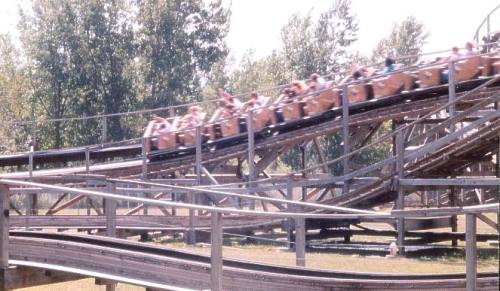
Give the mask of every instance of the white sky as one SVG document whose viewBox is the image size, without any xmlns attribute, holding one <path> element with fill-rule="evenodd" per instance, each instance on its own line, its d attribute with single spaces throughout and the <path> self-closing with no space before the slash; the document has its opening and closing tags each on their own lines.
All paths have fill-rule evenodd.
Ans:
<svg viewBox="0 0 500 291">
<path fill-rule="evenodd" d="M 358 17 L 360 30 L 355 48 L 364 54 L 370 54 L 373 48 L 379 40 L 389 34 L 394 22 L 400 22 L 408 16 L 413 15 L 425 24 L 427 30 L 431 33 L 424 51 L 430 51 L 446 49 L 456 45 L 461 46 L 468 40 L 472 38 L 475 30 L 488 12 L 500 4 L 500 0 L 352 0 L 352 10 Z M 311 10 L 314 18 L 333 4 L 333 0 L 232 0 L 231 29 L 228 38 L 228 42 L 232 55 L 238 59 L 249 49 L 254 49 L 258 57 L 265 56 L 280 45 L 280 29 L 294 12 L 300 12 L 306 14 Z M 15 35 L 16 24 L 18 20 L 18 3 L 27 3 L 27 0 L 0 0 L 0 33 L 10 32 Z M 492 16 L 492 30 L 500 30 L 500 10 Z M 231 0 L 224 0 L 227 5 Z"/>
</svg>

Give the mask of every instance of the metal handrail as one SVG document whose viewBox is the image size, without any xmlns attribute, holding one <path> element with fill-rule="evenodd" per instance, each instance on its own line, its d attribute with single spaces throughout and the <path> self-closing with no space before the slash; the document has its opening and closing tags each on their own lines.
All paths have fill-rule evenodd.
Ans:
<svg viewBox="0 0 500 291">
<path fill-rule="evenodd" d="M 490 16 L 494 13 L 499 9 L 500 9 L 500 4 L 497 6 L 492 10 L 488 13 L 476 30 L 475 34 L 473 39 L 474 39 L 476 43 L 479 43 L 479 33 L 480 31 L 486 23 L 487 35 L 486 33 L 487 38 L 487 42 L 491 41 L 490 40 Z"/>
</svg>

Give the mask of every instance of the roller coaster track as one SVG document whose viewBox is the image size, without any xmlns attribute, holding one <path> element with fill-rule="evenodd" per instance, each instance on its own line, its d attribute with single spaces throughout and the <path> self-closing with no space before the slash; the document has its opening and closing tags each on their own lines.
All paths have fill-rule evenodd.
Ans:
<svg viewBox="0 0 500 291">
<path fill-rule="evenodd" d="M 383 98 L 371 100 L 350 105 L 349 109 L 351 116 L 350 127 L 353 128 L 371 125 L 385 121 L 423 114 L 432 110 L 434 106 L 445 103 L 447 99 L 448 85 L 442 85 L 436 87 L 413 91 Z M 255 134 L 256 142 L 255 149 L 257 153 L 273 148 L 299 143 L 312 138 L 333 133 L 341 129 L 341 121 L 336 117 L 341 116 L 341 108 L 335 108 L 320 115 L 289 122 L 275 126 L 268 131 L 262 131 Z M 186 147 L 181 149 L 153 152 L 150 156 L 151 161 L 148 166 L 148 177 L 165 176 L 175 171 L 191 168 L 195 165 L 194 147 Z M 207 164 L 243 156 L 246 152 L 246 133 L 235 136 L 221 139 L 203 147 L 202 163 Z M 104 174 L 113 177 L 137 177 L 141 171 L 141 161 L 137 159 L 131 161 L 97 165 L 91 167 L 91 172 L 97 174 Z M 34 153 L 34 162 L 39 164 L 56 162 L 79 161 L 85 159 L 85 148 L 74 148 L 41 152 Z M 116 147 L 91 150 L 91 157 L 97 160 L 115 158 L 136 158 L 141 151 L 140 145 L 128 145 Z M 25 153 L 12 155 L 0 156 L 0 166 L 9 166 L 27 164 L 29 155 Z M 86 172 L 84 166 L 64 169 L 35 171 L 35 175 L 73 174 Z M 457 84 L 457 92 L 466 92 L 489 80 L 486 78 L 469 81 L 465 81 Z M 470 102 L 474 102 L 474 98 L 480 98 L 491 95 L 498 91 L 498 83 L 472 97 Z M 9 178 L 23 176 L 27 173 L 2 174 Z"/>
<path fill-rule="evenodd" d="M 104 274 L 103 278 L 129 283 L 139 282 L 144 286 L 169 288 L 164 286 L 174 285 L 178 288 L 186 288 L 199 290 L 209 288 L 210 276 L 210 257 L 161 247 L 102 237 L 64 234 L 14 231 L 10 235 L 10 257 L 13 264 L 42 267 L 47 269 L 56 268 L 83 275 L 88 274 Z M 431 289 L 462 290 L 465 286 L 465 274 L 381 274 L 326 271 L 313 269 L 278 266 L 227 259 L 224 259 L 223 286 L 224 290 L 382 290 L 416 290 Z M 478 290 L 498 290 L 498 273 L 478 273 Z"/>
</svg>

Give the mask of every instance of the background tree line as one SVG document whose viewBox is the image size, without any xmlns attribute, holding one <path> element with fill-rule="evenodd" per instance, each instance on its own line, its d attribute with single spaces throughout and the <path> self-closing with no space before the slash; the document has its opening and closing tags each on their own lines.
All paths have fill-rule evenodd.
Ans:
<svg viewBox="0 0 500 291">
<path fill-rule="evenodd" d="M 228 71 L 229 51 L 226 39 L 230 26 L 230 7 L 224 7 L 220 0 L 210 2 L 202 0 L 32 0 L 29 11 L 20 10 L 20 20 L 18 26 L 20 45 L 16 45 L 9 35 L 0 35 L 0 103 L 0 123 L 16 120 L 55 119 L 71 116 L 86 116 L 168 106 L 213 98 L 217 88 L 224 87 L 233 93 L 245 92 L 287 83 L 295 79 L 306 79 L 311 73 L 332 74 L 334 81 L 343 78 L 338 72 L 346 70 L 355 62 L 382 61 L 385 56 L 398 57 L 402 55 L 419 53 L 427 35 L 421 22 L 411 17 L 393 27 L 387 38 L 381 40 L 371 56 L 361 56 L 356 50 L 358 21 L 351 9 L 349 0 L 337 0 L 315 20 L 311 14 L 293 14 L 281 30 L 281 46 L 264 58 L 255 58 L 251 51 L 244 56 L 233 71 Z M 83 121 L 79 120 L 37 124 L 37 142 L 39 148 L 58 148 L 99 142 L 103 124 L 99 119 Z M 146 121 L 135 118 L 108 118 L 106 127 L 110 141 L 138 137 Z M 10 125 L 0 127 L 1 152 L 23 149 L 19 145 L 26 144 L 28 134 L 31 130 L 28 125 Z M 322 140 L 327 150 L 328 159 L 340 154 L 340 138 L 333 136 Z M 282 159 L 289 166 L 298 167 L 297 154 L 293 152 Z M 277 91 L 264 92 L 271 97 L 277 96 Z M 367 154 L 366 159 L 374 159 L 375 152 Z"/>
</svg>

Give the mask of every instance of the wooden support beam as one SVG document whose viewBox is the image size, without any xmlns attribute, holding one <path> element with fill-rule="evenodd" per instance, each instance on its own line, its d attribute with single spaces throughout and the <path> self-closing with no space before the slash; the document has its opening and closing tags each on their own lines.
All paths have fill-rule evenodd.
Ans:
<svg viewBox="0 0 500 291">
<path fill-rule="evenodd" d="M 86 196 L 84 195 L 79 194 L 68 201 L 59 206 L 54 208 L 54 209 L 47 211 L 46 215 L 51 215 L 55 214 L 60 211 L 75 204 L 81 200 Z"/>
<path fill-rule="evenodd" d="M 47 211 L 45 215 L 51 215 L 51 213 L 59 204 L 68 194 L 69 193 L 62 193 L 64 194 L 60 196 L 56 201 Z"/>
<path fill-rule="evenodd" d="M 319 143 L 318 137 L 314 137 L 313 140 L 313 144 L 318 154 L 320 161 L 322 164 L 322 169 L 324 173 L 328 173 L 329 171 L 328 166 L 324 163 L 326 163 L 326 158 L 324 152 L 321 148 L 320 141 Z"/>
<path fill-rule="evenodd" d="M 306 234 L 305 219 L 303 218 L 295 218 L 295 245 L 296 261 L 296 265 L 298 266 L 305 267 L 305 256 L 306 238 Z"/>
<path fill-rule="evenodd" d="M 117 201 L 113 199 L 106 199 L 105 202 L 106 225 L 106 235 L 110 237 L 116 237 L 116 209 Z M 109 193 L 116 194 L 116 184 L 112 182 L 109 182 L 107 187 Z"/>
<path fill-rule="evenodd" d="M 131 209 L 124 214 L 125 215 L 132 215 L 140 211 L 144 206 L 144 204 L 139 204 L 139 205 Z M 159 200 L 160 199 L 166 196 L 169 193 L 163 193 L 163 192 L 154 196 L 153 199 Z M 170 213 L 163 207 L 159 207 L 161 206 L 157 207 L 166 215 L 170 215 Z"/>
<path fill-rule="evenodd" d="M 457 202 L 456 187 L 452 187 L 454 186 L 450 187 L 449 198 L 450 203 L 449 204 L 450 207 L 455 207 L 457 206 Z M 453 232 L 457 232 L 458 228 L 458 224 L 457 215 L 452 215 L 451 218 L 451 231 Z M 458 245 L 458 241 L 455 239 L 453 239 L 452 242 L 452 246 L 457 247 Z"/>
<path fill-rule="evenodd" d="M 477 218 L 478 218 L 486 224 L 491 227 L 497 231 L 498 231 L 499 224 L 492 220 L 488 217 L 481 213 L 477 213 L 479 214 L 476 214 Z"/>
<path fill-rule="evenodd" d="M 15 206 L 12 202 L 9 202 L 10 209 L 14 210 L 18 215 L 23 215 L 23 213 L 16 207 Z"/>
<path fill-rule="evenodd" d="M 253 112 L 254 111 L 250 110 L 247 116 L 247 120 L 246 125 L 247 123 L 248 143 L 248 182 L 249 182 L 248 186 L 251 190 L 253 187 L 253 182 L 256 177 L 255 166 L 254 159 L 255 161 L 254 132 Z M 255 209 L 255 200 L 250 200 L 250 209 L 253 210 Z M 249 194 L 252 195 L 254 194 L 252 190 Z"/>
<path fill-rule="evenodd" d="M 475 214 L 466 214 L 466 276 L 466 291 L 475 291 L 477 283 L 477 256 L 476 233 L 476 218 Z"/>
<path fill-rule="evenodd" d="M 343 151 L 344 156 L 350 153 L 350 147 L 349 124 L 349 108 L 348 89 L 347 85 L 344 84 L 342 94 L 342 129 Z M 349 192 L 349 180 L 345 179 L 345 178 L 350 171 L 349 159 L 345 157 L 342 161 L 343 171 L 344 180 L 343 181 L 342 195 L 347 195 Z"/>
<path fill-rule="evenodd" d="M 195 210 L 191 208 L 188 211 L 188 216 L 189 214 L 188 221 L 188 227 L 186 235 L 186 243 L 189 245 L 194 245 L 196 242 L 196 235 L 194 227 L 196 218 L 195 215 Z M 187 203 L 193 203 L 194 199 L 193 195 L 195 194 L 191 192 L 187 192 L 186 195 L 187 199 Z"/>
<path fill-rule="evenodd" d="M 9 264 L 8 262 L 9 258 L 9 202 L 10 198 L 9 189 L 5 184 L 0 184 L 0 291 L 7 291 L 7 271 Z"/>
<path fill-rule="evenodd" d="M 271 174 L 270 176 L 264 169 L 262 172 L 262 174 L 263 174 L 265 178 L 271 178 Z M 286 198 L 286 194 L 283 190 L 279 189 L 275 189 L 285 198 Z M 274 186 L 274 183 L 273 184 Z"/>
<path fill-rule="evenodd" d="M 292 244 L 293 238 L 293 219 L 289 218 L 287 220 L 287 235 L 288 245 L 288 249 L 292 249 L 293 247 L 293 242 Z M 287 200 L 294 200 L 293 197 L 293 187 L 289 180 L 287 184 Z M 288 212 L 289 212 L 293 211 L 293 207 L 291 204 L 287 204 L 287 208 Z"/>
<path fill-rule="evenodd" d="M 97 214 L 98 215 L 103 215 L 102 211 L 99 209 L 98 205 L 95 205 L 95 201 L 92 198 L 88 197 L 88 203 L 93 210 L 94 208 L 94 210 Z"/>
<path fill-rule="evenodd" d="M 396 154 L 397 158 L 396 163 L 396 168 L 398 175 L 397 189 L 398 193 L 396 204 L 396 209 L 400 210 L 404 209 L 404 204 L 405 190 L 401 186 L 399 181 L 404 178 L 404 139 L 403 132 L 399 131 L 396 136 Z M 397 243 L 400 254 L 405 254 L 404 245 L 405 224 L 404 217 L 397 217 L 397 232 L 398 230 Z"/>
<path fill-rule="evenodd" d="M 259 161 L 255 166 L 254 171 L 255 175 L 257 176 L 263 171 L 277 158 L 282 154 L 287 151 L 293 146 L 291 145 L 287 145 L 282 147 L 277 150 L 272 150 L 270 151 L 261 159 Z"/>
<path fill-rule="evenodd" d="M 327 165 L 326 164 L 327 161 L 323 149 L 322 151 L 321 146 L 319 142 L 318 137 L 314 137 L 313 140 L 313 144 L 319 156 L 320 162 L 322 165 L 322 169 L 323 173 L 329 173 L 329 169 Z M 333 198 L 335 194 L 335 193 L 334 189 L 330 189 L 330 191 Z M 310 192 L 309 194 L 306 195 L 307 197 L 312 196 Z"/>
<path fill-rule="evenodd" d="M 220 213 L 212 212 L 211 215 L 211 291 L 222 291 L 223 265 L 223 260 L 222 247 L 223 243 L 222 220 L 222 214 Z"/>
</svg>

